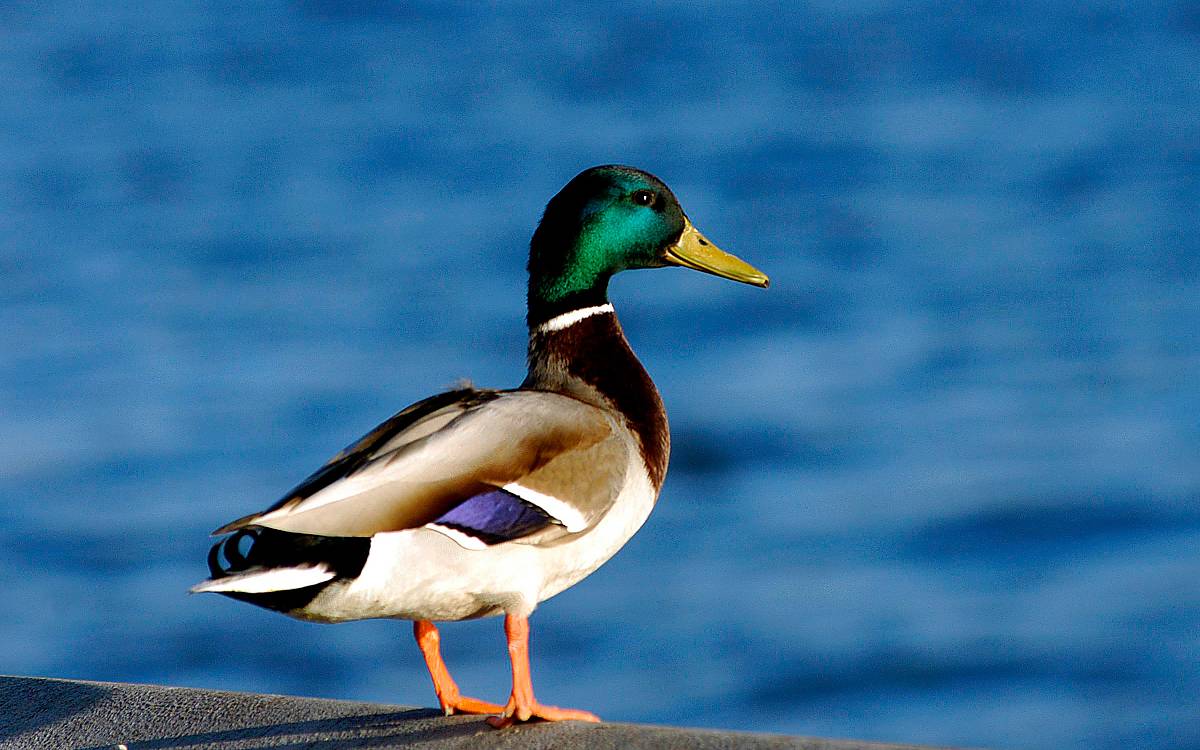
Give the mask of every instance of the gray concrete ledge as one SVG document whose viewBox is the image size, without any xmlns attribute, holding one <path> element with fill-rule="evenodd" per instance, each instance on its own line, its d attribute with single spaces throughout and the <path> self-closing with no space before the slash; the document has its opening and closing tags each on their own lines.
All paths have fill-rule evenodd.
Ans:
<svg viewBox="0 0 1200 750">
<path fill-rule="evenodd" d="M 113 750 L 123 745 L 130 750 L 257 750 L 264 748 L 323 750 L 371 748 L 377 750 L 406 747 L 429 748 L 597 749 L 640 748 L 763 750 L 770 748 L 802 748 L 806 750 L 862 750 L 913 747 L 729 732 L 615 724 L 539 723 L 498 731 L 487 726 L 481 717 L 443 717 L 436 710 L 351 702 L 155 686 L 22 677 L 0 676 L 0 748 L 7 750 Z"/>
</svg>

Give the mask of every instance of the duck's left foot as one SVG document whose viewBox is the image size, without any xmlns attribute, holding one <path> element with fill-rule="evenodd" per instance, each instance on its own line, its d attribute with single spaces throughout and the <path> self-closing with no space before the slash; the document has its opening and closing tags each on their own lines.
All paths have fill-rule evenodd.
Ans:
<svg viewBox="0 0 1200 750">
<path fill-rule="evenodd" d="M 504 708 L 496 704 L 465 696 L 456 693 L 452 695 L 438 694 L 439 703 L 445 715 L 449 716 L 457 714 L 494 714 L 498 712 L 502 712 Z"/>
<path fill-rule="evenodd" d="M 439 705 L 446 716 L 457 714 L 495 714 L 506 710 L 502 706 L 489 702 L 461 695 L 457 685 L 450 675 L 440 655 L 440 637 L 434 623 L 427 621 L 415 621 L 414 626 L 414 635 L 423 654 L 434 685 Z"/>
<path fill-rule="evenodd" d="M 599 717 L 592 713 L 582 710 L 561 708 L 542 704 L 535 700 L 528 702 L 519 702 L 514 699 L 510 700 L 500 715 L 489 717 L 486 722 L 491 726 L 499 729 L 508 727 L 520 722 L 524 722 L 534 719 L 549 721 L 560 721 L 573 720 L 597 723 L 601 721 Z"/>
</svg>

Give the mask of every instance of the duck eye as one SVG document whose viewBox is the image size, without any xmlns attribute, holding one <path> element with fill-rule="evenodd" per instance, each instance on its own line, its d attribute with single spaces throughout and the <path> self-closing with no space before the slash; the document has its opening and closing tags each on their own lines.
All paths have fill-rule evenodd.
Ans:
<svg viewBox="0 0 1200 750">
<path fill-rule="evenodd" d="M 637 190 L 631 196 L 634 203 L 639 205 L 648 206 L 653 204 L 655 200 L 655 195 L 652 191 L 646 190 Z"/>
</svg>

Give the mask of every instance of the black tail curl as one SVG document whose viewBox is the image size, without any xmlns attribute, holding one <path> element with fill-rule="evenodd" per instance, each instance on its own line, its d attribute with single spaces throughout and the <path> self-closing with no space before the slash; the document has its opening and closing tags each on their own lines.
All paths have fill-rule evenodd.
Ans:
<svg viewBox="0 0 1200 750">
<path fill-rule="evenodd" d="M 251 552 L 256 548 L 261 529 L 252 527 L 239 530 L 233 534 L 215 543 L 210 549 L 207 560 L 210 573 L 213 579 L 223 578 L 238 572 L 242 572 L 252 567 L 247 555 L 243 554 L 240 549 L 241 540 L 247 538 L 252 540 Z M 226 564 L 222 565 L 222 555 Z"/>
<path fill-rule="evenodd" d="M 340 577 L 353 578 L 360 574 L 369 553 L 371 540 L 366 537 L 332 537 L 293 533 L 256 526 L 251 526 L 237 531 L 213 545 L 208 554 L 208 566 L 213 579 L 223 578 L 257 568 L 262 569 L 309 566 L 323 564 Z M 242 544 L 245 539 L 252 541 L 249 548 L 243 553 Z"/>
</svg>

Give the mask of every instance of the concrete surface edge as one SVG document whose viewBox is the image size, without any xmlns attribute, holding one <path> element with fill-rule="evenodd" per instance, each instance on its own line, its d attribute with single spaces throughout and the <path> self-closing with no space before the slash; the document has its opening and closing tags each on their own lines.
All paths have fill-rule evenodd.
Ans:
<svg viewBox="0 0 1200 750">
<path fill-rule="evenodd" d="M 4 750 L 179 750 L 340 749 L 417 747 L 431 750 L 449 748 L 573 749 L 642 748 L 756 750 L 770 748 L 802 748 L 806 750 L 879 750 L 912 746 L 625 724 L 538 723 L 497 732 L 484 724 L 481 717 L 445 717 L 432 709 L 185 688 L 0 675 L 0 747 Z"/>
</svg>

